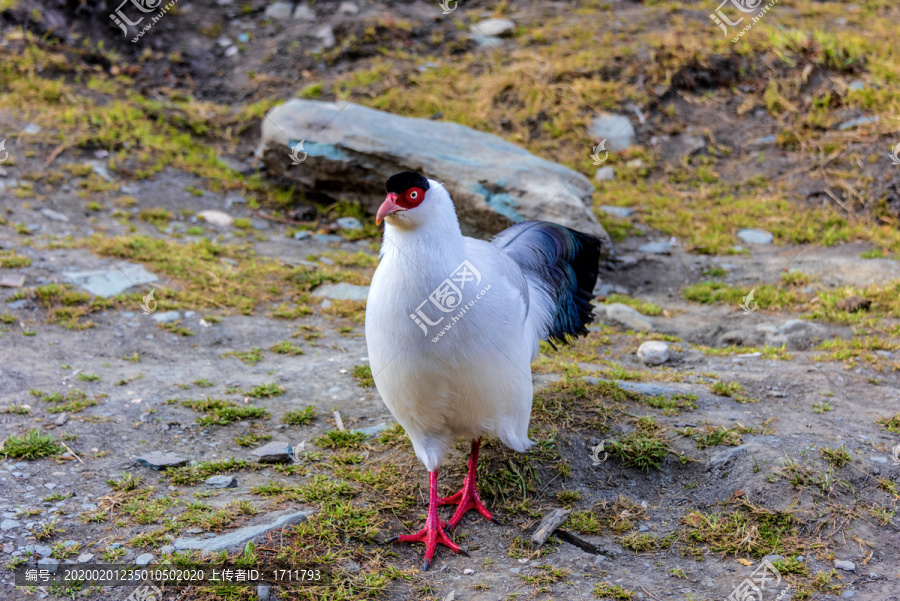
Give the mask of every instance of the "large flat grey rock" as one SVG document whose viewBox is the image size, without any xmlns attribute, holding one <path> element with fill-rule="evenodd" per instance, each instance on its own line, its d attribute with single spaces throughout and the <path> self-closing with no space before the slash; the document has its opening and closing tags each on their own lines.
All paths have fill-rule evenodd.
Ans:
<svg viewBox="0 0 900 601">
<path fill-rule="evenodd" d="M 274 517 L 274 521 L 244 527 L 226 534 L 207 539 L 196 539 L 180 538 L 175 540 L 173 544 L 177 551 L 196 550 L 208 552 L 218 552 L 223 550 L 243 548 L 249 542 L 271 531 L 280 529 L 304 521 L 315 511 L 307 509 L 279 515 L 270 513 L 268 517 Z"/>
<path fill-rule="evenodd" d="M 540 158 L 501 138 L 454 123 L 403 117 L 353 104 L 294 99 L 271 110 L 262 121 L 262 137 L 257 153 L 273 175 L 287 178 L 306 188 L 333 198 L 361 202 L 373 215 L 384 199 L 384 185 L 387 177 L 401 171 L 416 170 L 444 184 L 453 199 L 464 234 L 490 235 L 508 227 L 510 223 L 531 219 L 551 221 L 588 233 L 600 236 L 608 242 L 604 251 L 609 252 L 609 239 L 591 210 L 593 186 L 588 178 L 566 167 Z M 306 157 L 299 165 L 292 165 L 291 150 L 301 139 Z"/>
<path fill-rule="evenodd" d="M 106 298 L 120 294 L 132 287 L 158 281 L 158 277 L 145 269 L 142 265 L 123 262 L 119 262 L 105 269 L 93 271 L 63 272 L 63 276 L 73 283 L 95 296 Z"/>
</svg>

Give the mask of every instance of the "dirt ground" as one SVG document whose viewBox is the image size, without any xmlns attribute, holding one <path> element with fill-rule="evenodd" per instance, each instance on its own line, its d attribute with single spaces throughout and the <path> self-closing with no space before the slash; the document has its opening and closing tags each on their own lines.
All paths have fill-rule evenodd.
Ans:
<svg viewBox="0 0 900 601">
<path fill-rule="evenodd" d="M 36 460 L 0 454 L 1 598 L 125 600 L 130 589 L 13 587 L 10 568 L 50 547 L 54 559 L 130 563 L 147 552 L 157 561 L 176 538 L 221 536 L 283 510 L 316 509 L 305 525 L 272 531 L 256 545 L 262 558 L 289 557 L 326 566 L 337 578 L 330 588 L 296 590 L 197 586 L 179 591 L 177 599 L 602 599 L 709 600 L 726 598 L 767 561 L 779 569 L 779 581 L 762 589 L 761 599 L 900 599 L 900 450 L 900 424 L 886 421 L 900 413 L 898 315 L 888 300 L 874 301 L 872 322 L 816 310 L 857 290 L 881 300 L 900 278 L 900 267 L 876 238 L 849 237 L 837 246 L 779 235 L 773 245 L 719 244 L 715 224 L 682 236 L 684 214 L 656 210 L 652 188 L 635 196 L 636 215 L 623 228 L 596 290 L 597 319 L 588 338 L 558 352 L 547 347 L 535 365 L 534 451 L 524 458 L 488 442 L 483 453 L 483 497 L 502 525 L 468 515 L 453 535 L 470 557 L 439 549 L 429 572 L 421 573 L 421 546 L 383 545 L 390 536 L 419 530 L 427 494 L 427 477 L 369 381 L 360 302 L 320 297 L 315 291 L 331 283 L 367 284 L 377 260 L 378 239 L 333 227 L 335 213 L 313 192 L 280 205 L 252 200 L 272 190 L 240 186 L 205 169 L 170 163 L 142 177 L 139 153 L 110 154 L 92 141 L 68 147 L 35 107 L 0 107 L 14 162 L 0 166 L 0 277 L 25 276 L 22 287 L 0 287 L 0 432 L 5 440 L 36 429 L 66 446 Z M 342 12 L 339 2 L 314 2 L 317 21 L 264 19 L 265 2 L 199 2 L 158 22 L 139 45 L 122 42 L 107 16 L 115 6 L 24 2 L 3 14 L 4 44 L 22 58 L 39 43 L 17 34 L 19 25 L 74 54 L 80 35 L 115 49 L 77 54 L 77 74 L 57 65 L 33 72 L 38 80 L 58 71 L 79 94 L 108 94 L 84 73 L 128 74 L 133 93 L 152 100 L 191 94 L 219 115 L 210 134 L 169 105 L 147 110 L 162 122 L 176 122 L 238 174 L 254 174 L 260 117 L 271 101 L 323 83 L 323 100 L 338 98 L 337 83 L 387 52 L 472 57 L 479 43 L 429 3 L 358 3 L 359 13 Z M 827 167 L 836 139 L 860 156 L 882 152 L 885 141 L 873 132 L 829 130 L 801 143 L 759 151 L 750 142 L 785 131 L 785 122 L 759 107 L 734 115 L 741 99 L 718 92 L 736 87 L 749 96 L 766 82 L 737 77 L 755 57 L 730 57 L 688 67 L 639 105 L 647 119 L 637 134 L 654 178 L 700 172 L 686 160 L 684 146 L 699 136 L 722 181 L 779 180 L 791 208 L 752 224 L 777 231 L 804 210 L 859 212 L 896 229 L 898 170 L 861 160 L 842 188 L 814 173 Z M 667 10 L 701 24 L 711 7 L 614 1 L 601 33 L 620 36 L 667 31 Z M 68 272 L 121 272 L 124 264 L 141 265 L 158 277 L 111 299 L 67 296 Z M 684 293 L 709 280 L 744 291 L 773 289 L 796 297 L 743 312 L 738 302 L 697 302 Z M 546 19 L 578 20 L 562 3 L 529 3 L 506 9 L 521 27 L 537 27 Z M 813 69 L 796 96 L 816 96 L 865 72 L 851 65 L 841 72 Z M 273 440 L 307 450 L 289 465 L 260 465 L 250 452 Z M 547 511 L 562 507 L 574 512 L 540 551 L 526 543 Z M 604 306 L 614 301 L 636 306 L 652 326 L 644 332 L 608 318 Z M 510 136 L 526 131 L 530 151 L 555 142 L 546 135 L 549 116 L 511 124 Z M 461 484 L 468 446 L 462 442 L 442 470 L 442 493 Z M 174 453 L 195 467 L 156 472 L 135 460 L 151 452 Z M 612 81 L 639 77 L 642 49 L 599 72 Z M 635 352 L 648 339 L 667 342 L 671 357 L 661 366 L 645 366 Z M 202 400 L 228 400 L 239 417 L 210 424 Z M 410 74 L 389 65 L 369 98 L 408 81 Z M 327 21 L 337 39 L 359 41 L 322 52 L 315 30 Z M 205 210 L 225 211 L 237 221 L 222 228 L 195 218 Z M 464 3 L 467 20 L 491 16 L 495 3 Z M 663 193 L 689 207 L 717 192 L 699 188 L 696 196 Z M 346 429 L 373 428 L 373 436 L 341 439 L 335 411 Z M 237 487 L 212 490 L 204 479 L 235 474 Z M 852 105 L 838 105 L 829 116 L 836 122 L 855 117 Z M 311 405 L 316 415 L 300 426 L 289 414 Z M 621 449 L 629 439 L 656 446 L 658 453 Z M 675 244 L 663 254 L 640 247 L 675 237 Z M 224 51 L 250 30 L 237 61 Z M 147 314 L 140 305 L 152 288 L 159 306 Z M 623 161 L 615 167 L 629 179 L 642 170 Z M 874 247 L 885 249 L 885 258 L 859 258 Z M 22 135 L 28 122 L 42 123 L 40 133 Z M 646 470 L 628 460 L 651 456 Z"/>
</svg>

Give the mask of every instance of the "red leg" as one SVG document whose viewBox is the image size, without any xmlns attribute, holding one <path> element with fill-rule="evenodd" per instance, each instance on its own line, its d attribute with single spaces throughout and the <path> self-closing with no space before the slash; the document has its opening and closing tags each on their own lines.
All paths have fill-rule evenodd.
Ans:
<svg viewBox="0 0 900 601">
<path fill-rule="evenodd" d="M 438 499 L 438 505 L 454 504 L 458 507 L 448 523 L 448 529 L 453 529 L 461 520 L 465 513 L 472 509 L 476 510 L 488 520 L 496 523 L 497 521 L 481 502 L 477 488 L 476 475 L 481 438 L 472 441 L 470 457 L 468 463 L 468 471 L 461 490 L 450 497 Z"/>
<path fill-rule="evenodd" d="M 440 520 L 436 510 L 439 505 L 439 499 L 437 495 L 437 471 L 429 472 L 430 484 L 428 512 L 425 527 L 417 533 L 412 535 L 400 535 L 389 540 L 387 542 L 397 541 L 402 542 L 420 542 L 426 545 L 426 549 L 423 570 L 427 571 L 439 542 L 457 553 L 468 554 L 457 545 L 451 541 L 445 530 L 446 523 Z"/>
</svg>

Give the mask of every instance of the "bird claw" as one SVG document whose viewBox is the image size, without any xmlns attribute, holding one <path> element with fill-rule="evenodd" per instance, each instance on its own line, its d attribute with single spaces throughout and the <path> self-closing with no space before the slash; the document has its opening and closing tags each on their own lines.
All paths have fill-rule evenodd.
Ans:
<svg viewBox="0 0 900 601">
<path fill-rule="evenodd" d="M 399 536 L 393 536 L 381 543 L 382 547 L 383 546 L 399 541 Z"/>
<path fill-rule="evenodd" d="M 426 545 L 426 552 L 423 567 L 423 571 L 427 571 L 430 566 L 438 544 L 442 544 L 456 553 L 468 555 L 468 553 L 451 541 L 445 529 L 447 525 L 438 519 L 433 520 L 429 519 L 423 529 L 417 533 L 410 535 L 400 535 L 389 540 L 407 543 L 419 542 Z"/>
</svg>

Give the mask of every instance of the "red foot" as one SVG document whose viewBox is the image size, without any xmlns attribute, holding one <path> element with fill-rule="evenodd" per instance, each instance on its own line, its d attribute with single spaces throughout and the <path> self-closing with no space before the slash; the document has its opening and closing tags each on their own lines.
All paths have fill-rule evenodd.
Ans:
<svg viewBox="0 0 900 601">
<path fill-rule="evenodd" d="M 400 535 L 389 540 L 386 542 L 422 542 L 426 547 L 423 571 L 427 571 L 433 558 L 437 545 L 442 544 L 454 551 L 468 556 L 467 552 L 451 541 L 445 530 L 446 524 L 438 517 L 437 510 L 438 505 L 437 488 L 437 472 L 429 472 L 430 480 L 430 502 L 425 527 L 417 533 L 412 535 Z"/>
<path fill-rule="evenodd" d="M 472 442 L 470 458 L 468 464 L 468 472 L 460 491 L 450 497 L 438 499 L 438 505 L 456 504 L 457 508 L 448 523 L 448 530 L 454 529 L 469 510 L 475 509 L 488 520 L 496 523 L 497 521 L 481 502 L 477 488 L 476 477 L 477 464 L 480 447 L 480 438 Z"/>
</svg>

